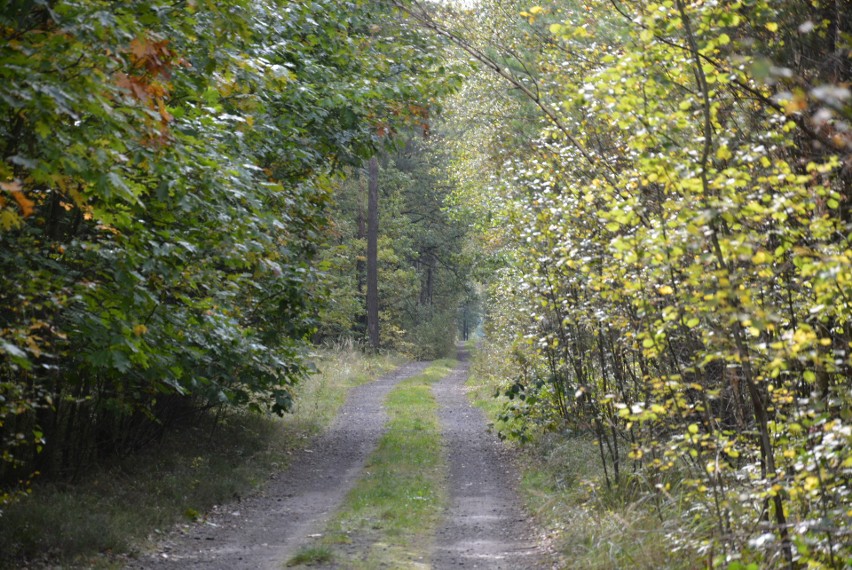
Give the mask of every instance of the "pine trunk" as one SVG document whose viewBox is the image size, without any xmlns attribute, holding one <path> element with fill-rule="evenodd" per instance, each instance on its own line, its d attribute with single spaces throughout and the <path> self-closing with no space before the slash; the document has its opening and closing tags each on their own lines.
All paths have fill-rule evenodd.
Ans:
<svg viewBox="0 0 852 570">
<path fill-rule="evenodd" d="M 377 255 L 378 251 L 377 243 L 378 239 L 378 172 L 379 168 L 377 158 L 373 156 L 368 163 L 368 201 L 367 224 L 367 293 L 366 297 L 367 309 L 367 325 L 370 347 L 377 350 L 380 341 L 379 324 L 378 271 Z"/>
</svg>

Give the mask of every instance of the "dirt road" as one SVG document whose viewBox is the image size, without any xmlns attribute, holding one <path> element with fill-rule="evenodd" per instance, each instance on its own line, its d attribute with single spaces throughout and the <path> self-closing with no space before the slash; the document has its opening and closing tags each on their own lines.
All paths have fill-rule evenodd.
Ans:
<svg viewBox="0 0 852 570">
<path fill-rule="evenodd" d="M 384 430 L 386 418 L 382 403 L 389 392 L 397 383 L 422 371 L 428 363 L 412 363 L 367 385 L 353 389 L 339 415 L 329 430 L 294 458 L 290 468 L 280 473 L 258 494 L 242 501 L 219 508 L 203 522 L 172 535 L 155 550 L 133 562 L 128 568 L 279 569 L 303 545 L 310 543 L 312 536 L 319 534 L 358 478 L 368 457 Z M 446 456 L 449 467 L 448 482 L 451 504 L 435 539 L 431 568 L 542 568 L 543 553 L 531 538 L 530 526 L 519 506 L 513 484 L 515 478 L 509 463 L 500 458 L 500 443 L 486 431 L 486 422 L 481 412 L 469 405 L 462 386 L 467 376 L 466 355 L 462 354 L 462 364 L 435 386 L 434 393 L 439 403 Z"/>
<path fill-rule="evenodd" d="M 467 355 L 462 352 L 460 358 L 462 364 L 435 386 L 434 392 L 440 407 L 444 443 L 449 466 L 449 492 L 451 503 L 443 524 L 437 532 L 431 566 L 436 569 L 454 568 L 521 569 L 545 568 L 545 554 L 533 538 L 530 522 L 520 506 L 514 486 L 517 477 L 510 461 L 500 455 L 506 453 L 498 439 L 485 429 L 486 419 L 482 411 L 471 406 L 464 390 L 464 384 L 467 378 Z"/>
</svg>

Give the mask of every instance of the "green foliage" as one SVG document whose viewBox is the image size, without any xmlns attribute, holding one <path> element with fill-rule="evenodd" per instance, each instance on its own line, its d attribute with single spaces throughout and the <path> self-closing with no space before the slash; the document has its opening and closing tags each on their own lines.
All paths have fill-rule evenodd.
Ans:
<svg viewBox="0 0 852 570">
<path fill-rule="evenodd" d="M 714 567 L 844 567 L 852 555 L 849 545 L 852 420 L 849 302 L 852 273 L 850 234 L 850 120 L 849 67 L 848 7 L 828 12 L 816 4 L 783 2 L 687 3 L 556 2 L 518 9 L 513 22 L 504 9 L 512 3 L 485 2 L 477 20 L 500 22 L 501 35 L 487 49 L 472 41 L 464 48 L 534 102 L 541 114 L 536 136 L 522 144 L 512 138 L 499 150 L 500 130 L 481 128 L 454 166 L 465 184 L 457 201 L 485 210 L 484 241 L 508 268 L 498 274 L 491 290 L 488 330 L 518 364 L 503 392 L 512 396 L 508 415 L 541 426 L 594 432 L 607 482 L 613 489 L 636 483 L 632 472 L 641 474 L 643 492 L 663 505 L 670 500 L 670 478 L 683 477 L 685 511 L 669 537 L 674 547 L 689 548 Z M 482 164 L 496 165 L 482 181 Z"/>
<path fill-rule="evenodd" d="M 380 314 L 383 346 L 421 358 L 434 358 L 452 355 L 456 332 L 457 307 L 467 298 L 475 299 L 471 284 L 471 267 L 474 261 L 465 246 L 469 234 L 464 222 L 453 217 L 444 206 L 451 187 L 442 175 L 448 158 L 443 149 L 445 142 L 439 128 L 423 141 L 413 135 L 402 137 L 396 148 L 389 149 L 383 158 L 379 178 L 380 199 L 378 253 Z M 331 290 L 330 301 L 320 316 L 319 336 L 323 338 L 363 337 L 365 324 L 365 266 L 366 174 L 353 170 L 341 183 L 336 192 L 336 202 L 331 211 L 331 226 L 326 244 L 320 251 L 320 266 L 325 270 L 324 281 Z"/>
<path fill-rule="evenodd" d="M 432 360 L 440 358 L 448 358 L 454 356 L 456 352 L 456 338 L 455 334 L 457 326 L 457 315 L 455 311 L 445 311 L 440 313 L 433 312 L 419 318 L 416 325 L 409 331 L 410 344 L 413 348 L 413 355 L 420 360 Z"/>
<path fill-rule="evenodd" d="M 331 563 L 334 559 L 334 555 L 330 548 L 323 546 L 318 546 L 314 547 L 309 547 L 301 550 L 289 560 L 287 561 L 286 566 L 289 567 L 302 565 L 323 564 Z"/>
<path fill-rule="evenodd" d="M 367 2 L 193 1 L 180 6 L 165 2 L 9 2 L 0 15 L 0 291 L 0 480 L 4 488 L 36 467 L 47 473 L 73 474 L 86 461 L 143 446 L 187 410 L 186 398 L 201 406 L 232 405 L 282 414 L 292 406 L 291 387 L 305 374 L 302 353 L 324 294 L 313 261 L 323 231 L 335 173 L 344 165 L 358 163 L 378 148 L 377 134 L 392 118 L 418 117 L 454 80 L 432 73 L 436 54 L 418 33 Z"/>
</svg>

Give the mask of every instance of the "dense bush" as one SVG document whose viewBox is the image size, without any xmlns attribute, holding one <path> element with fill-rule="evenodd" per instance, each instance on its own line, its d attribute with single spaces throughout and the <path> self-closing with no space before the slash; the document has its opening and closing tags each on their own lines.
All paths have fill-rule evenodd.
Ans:
<svg viewBox="0 0 852 570">
<path fill-rule="evenodd" d="M 668 502 L 673 483 L 681 489 L 687 515 L 670 540 L 712 566 L 844 567 L 851 563 L 852 371 L 849 298 L 852 293 L 852 174 L 849 5 L 800 2 L 687 3 L 677 0 L 663 2 L 549 2 L 533 7 L 511 2 L 485 2 L 480 12 L 467 14 L 477 32 L 461 31 L 423 15 L 425 24 L 448 36 L 515 90 L 492 111 L 538 109 L 542 120 L 533 138 L 518 142 L 518 130 L 494 128 L 493 122 L 470 132 L 456 171 L 468 194 L 459 198 L 495 221 L 487 231 L 495 252 L 511 266 L 492 287 L 490 332 L 504 338 L 514 331 L 518 372 L 506 389 L 513 398 L 509 414 L 541 424 L 594 431 L 610 486 L 641 484 L 647 495 Z M 495 173 L 482 182 L 483 162 Z"/>
<path fill-rule="evenodd" d="M 343 164 L 358 164 L 378 148 L 378 132 L 391 120 L 403 121 L 411 100 L 426 103 L 442 86 L 430 72 L 435 53 L 414 31 L 369 3 L 322 0 L 295 3 L 282 1 L 103 2 L 99 0 L 44 2 L 7 2 L 0 16 L 0 396 L 0 483 L 9 484 L 36 469 L 67 473 L 90 459 L 145 443 L 173 418 L 200 406 L 235 405 L 281 413 L 291 406 L 289 386 L 303 374 L 300 353 L 325 294 L 312 263 L 323 229 L 334 173 Z"/>
</svg>

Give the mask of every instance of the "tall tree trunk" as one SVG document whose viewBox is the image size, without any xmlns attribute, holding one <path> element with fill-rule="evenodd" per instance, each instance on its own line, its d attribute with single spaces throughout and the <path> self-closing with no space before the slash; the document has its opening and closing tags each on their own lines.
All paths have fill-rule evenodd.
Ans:
<svg viewBox="0 0 852 570">
<path fill-rule="evenodd" d="M 433 298 L 433 271 L 434 259 L 432 253 L 428 252 L 423 255 L 421 262 L 425 268 L 425 271 L 421 278 L 420 305 L 423 306 L 431 306 Z"/>
<path fill-rule="evenodd" d="M 360 169 L 357 190 L 357 238 L 366 240 L 367 232 L 365 194 L 366 186 L 365 182 L 366 178 L 364 171 Z M 356 261 L 357 286 L 359 295 L 364 294 L 366 283 L 366 263 L 365 258 L 359 257 Z"/>
<path fill-rule="evenodd" d="M 367 311 L 367 325 L 369 342 L 372 349 L 378 349 L 380 340 L 379 327 L 378 269 L 377 258 L 378 250 L 377 246 L 378 236 L 378 173 L 379 169 L 377 157 L 373 156 L 368 163 L 368 200 L 367 223 L 367 293 L 366 297 Z"/>
<path fill-rule="evenodd" d="M 469 339 L 468 310 L 467 305 L 463 309 L 463 340 L 466 341 Z"/>
</svg>

